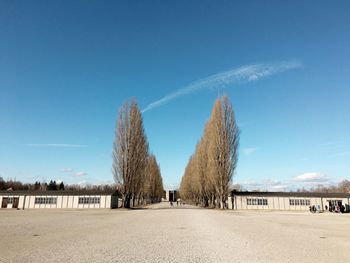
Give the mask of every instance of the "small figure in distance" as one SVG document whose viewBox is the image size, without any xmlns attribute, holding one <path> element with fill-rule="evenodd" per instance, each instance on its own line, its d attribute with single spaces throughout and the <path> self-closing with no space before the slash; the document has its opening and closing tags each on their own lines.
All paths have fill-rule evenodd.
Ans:
<svg viewBox="0 0 350 263">
<path fill-rule="evenodd" d="M 176 204 L 177 202 L 177 207 L 179 204 L 179 199 L 177 199 Z"/>
<path fill-rule="evenodd" d="M 343 213 L 345 212 L 345 206 L 343 204 L 340 208 L 340 212 Z"/>
<path fill-rule="evenodd" d="M 315 213 L 316 211 L 316 207 L 317 206 L 313 205 L 309 207 L 311 213 Z"/>
<path fill-rule="evenodd" d="M 171 200 L 170 202 L 171 208 L 173 206 L 173 202 Z"/>
</svg>

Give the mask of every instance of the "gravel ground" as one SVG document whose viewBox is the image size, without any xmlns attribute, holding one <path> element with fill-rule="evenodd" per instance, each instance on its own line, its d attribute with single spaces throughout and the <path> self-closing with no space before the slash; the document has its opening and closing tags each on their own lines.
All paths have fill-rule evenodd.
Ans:
<svg viewBox="0 0 350 263">
<path fill-rule="evenodd" d="M 350 262 L 350 215 L 332 214 L 316 214 L 289 212 L 218 211 L 187 206 L 170 208 L 168 202 L 151 206 L 147 209 L 129 210 L 28 210 L 21 211 L 11 210 L 0 210 L 0 262 Z"/>
</svg>

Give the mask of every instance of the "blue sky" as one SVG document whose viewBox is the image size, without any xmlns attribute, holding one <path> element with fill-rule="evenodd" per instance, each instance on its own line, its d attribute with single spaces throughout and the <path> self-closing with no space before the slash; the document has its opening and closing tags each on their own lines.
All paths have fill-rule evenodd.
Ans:
<svg viewBox="0 0 350 263">
<path fill-rule="evenodd" d="M 135 97 L 141 109 L 147 109 L 148 105 L 180 90 L 190 91 L 144 112 L 144 123 L 151 150 L 157 156 L 165 183 L 168 187 L 179 184 L 189 157 L 194 151 L 217 95 L 227 94 L 233 103 L 238 123 L 241 129 L 240 158 L 234 181 L 241 183 L 248 189 L 257 187 L 277 190 L 302 186 L 311 186 L 318 183 L 329 184 L 349 177 L 350 160 L 350 89 L 350 4 L 346 1 L 339 1 L 335 4 L 328 1 L 285 3 L 278 1 L 235 2 L 231 1 L 151 1 L 0 1 L 0 175 L 5 178 L 15 178 L 25 181 L 57 179 L 70 183 L 107 183 L 113 181 L 111 171 L 111 154 L 114 130 L 118 109 L 125 100 Z M 224 72 L 236 72 L 238 68 L 251 67 L 270 65 L 269 74 L 253 76 L 251 72 L 240 80 L 235 76 L 221 86 L 216 82 L 202 82 L 205 78 Z M 297 66 L 280 71 L 289 62 Z M 191 85 L 200 83 L 198 90 L 192 90 Z"/>
</svg>

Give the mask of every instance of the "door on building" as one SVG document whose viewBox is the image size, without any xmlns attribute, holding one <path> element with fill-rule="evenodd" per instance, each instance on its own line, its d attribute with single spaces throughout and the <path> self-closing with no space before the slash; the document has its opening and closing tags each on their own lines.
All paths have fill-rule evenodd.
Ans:
<svg viewBox="0 0 350 263">
<path fill-rule="evenodd" d="M 342 207 L 342 200 L 328 200 L 329 204 L 329 211 L 332 212 L 339 212 Z"/>
<path fill-rule="evenodd" d="M 7 197 L 3 197 L 2 202 L 1 208 L 7 208 L 8 200 L 8 198 Z"/>
<path fill-rule="evenodd" d="M 16 208 L 17 210 L 19 203 L 19 199 L 20 198 L 16 197 L 12 199 L 14 200 L 13 201 L 12 208 Z"/>
</svg>

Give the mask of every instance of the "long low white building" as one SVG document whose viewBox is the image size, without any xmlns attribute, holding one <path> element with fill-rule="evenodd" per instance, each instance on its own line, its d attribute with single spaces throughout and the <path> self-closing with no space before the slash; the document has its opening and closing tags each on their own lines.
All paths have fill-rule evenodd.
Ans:
<svg viewBox="0 0 350 263">
<path fill-rule="evenodd" d="M 1 209 L 32 209 L 51 208 L 74 209 L 92 208 L 97 209 L 116 208 L 120 206 L 121 199 L 113 192 L 84 191 L 0 191 L 0 199 Z"/>
<path fill-rule="evenodd" d="M 350 209 L 350 193 L 323 193 L 301 192 L 260 192 L 238 191 L 233 191 L 227 202 L 230 209 L 239 210 L 279 210 L 302 211 L 310 210 L 310 206 L 314 206 L 321 211 L 331 211 L 329 210 L 344 208 L 347 213 Z"/>
</svg>

